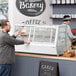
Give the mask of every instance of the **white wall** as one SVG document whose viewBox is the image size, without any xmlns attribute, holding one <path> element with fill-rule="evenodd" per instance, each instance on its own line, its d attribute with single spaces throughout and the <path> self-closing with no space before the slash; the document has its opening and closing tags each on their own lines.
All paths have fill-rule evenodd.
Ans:
<svg viewBox="0 0 76 76">
<path fill-rule="evenodd" d="M 8 10 L 9 16 L 9 21 L 11 22 L 12 28 L 12 30 L 11 34 L 14 30 L 14 26 L 17 24 L 22 24 L 22 22 L 25 22 L 25 25 L 45 25 L 51 25 L 51 18 L 50 20 L 51 12 L 51 5 L 50 7 L 51 1 L 49 0 L 44 0 L 46 4 L 46 7 L 43 13 L 38 16 L 31 17 L 24 15 L 21 13 L 19 11 L 16 6 L 16 0 L 9 0 L 9 12 Z M 39 22 L 41 23 L 37 24 L 36 21 L 38 22 L 41 21 Z M 30 22 L 31 20 L 31 23 L 26 23 L 29 22 Z M 39 1 L 40 1 L 41 0 L 39 0 Z"/>
</svg>

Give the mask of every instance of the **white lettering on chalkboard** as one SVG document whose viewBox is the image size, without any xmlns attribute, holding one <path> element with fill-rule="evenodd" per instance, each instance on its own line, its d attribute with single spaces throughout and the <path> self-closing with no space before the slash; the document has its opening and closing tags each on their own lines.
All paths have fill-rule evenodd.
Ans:
<svg viewBox="0 0 76 76">
<path fill-rule="evenodd" d="M 42 64 L 41 69 L 47 69 L 53 71 L 54 69 L 55 68 L 49 65 L 43 65 Z"/>
</svg>

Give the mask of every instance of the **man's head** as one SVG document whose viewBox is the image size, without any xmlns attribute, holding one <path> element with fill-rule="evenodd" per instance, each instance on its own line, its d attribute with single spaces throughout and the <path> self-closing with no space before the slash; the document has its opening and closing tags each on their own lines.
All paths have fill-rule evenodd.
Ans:
<svg viewBox="0 0 76 76">
<path fill-rule="evenodd" d="M 1 28 L 7 32 L 9 32 L 11 28 L 10 23 L 8 20 L 2 20 L 1 23 Z"/>
<path fill-rule="evenodd" d="M 63 20 L 65 23 L 69 24 L 71 20 L 71 17 L 68 15 L 64 15 Z"/>
</svg>

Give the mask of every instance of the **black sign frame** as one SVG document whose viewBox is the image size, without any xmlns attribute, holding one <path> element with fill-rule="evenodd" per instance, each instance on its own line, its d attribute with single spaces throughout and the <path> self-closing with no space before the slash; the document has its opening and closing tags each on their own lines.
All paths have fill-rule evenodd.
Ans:
<svg viewBox="0 0 76 76">
<path fill-rule="evenodd" d="M 59 67 L 57 62 L 44 61 L 40 61 L 39 67 L 39 71 L 38 76 L 59 76 Z"/>
</svg>

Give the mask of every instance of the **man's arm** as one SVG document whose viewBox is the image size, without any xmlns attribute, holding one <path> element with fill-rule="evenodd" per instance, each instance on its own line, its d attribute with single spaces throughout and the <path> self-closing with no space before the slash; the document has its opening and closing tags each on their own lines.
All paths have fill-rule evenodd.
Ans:
<svg viewBox="0 0 76 76">
<path fill-rule="evenodd" d="M 74 37 L 74 36 L 71 31 L 71 29 L 68 25 L 67 30 L 67 34 L 70 39 L 73 39 Z"/>
<path fill-rule="evenodd" d="M 8 34 L 3 37 L 4 42 L 8 44 L 13 46 L 14 45 L 24 44 L 25 42 L 25 41 L 21 40 L 19 40 L 11 36 L 9 36 Z M 27 43 L 27 40 L 26 42 Z"/>
</svg>

